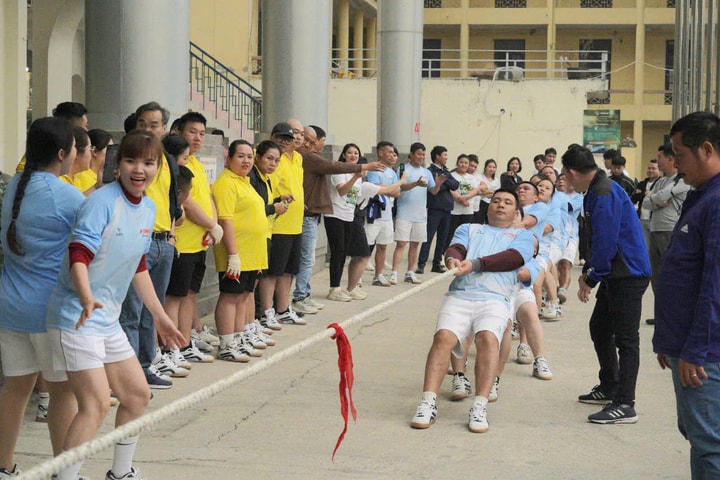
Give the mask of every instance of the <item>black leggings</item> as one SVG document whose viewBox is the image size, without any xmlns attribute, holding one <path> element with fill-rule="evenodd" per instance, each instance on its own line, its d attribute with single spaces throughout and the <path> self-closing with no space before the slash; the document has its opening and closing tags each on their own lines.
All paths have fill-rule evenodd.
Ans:
<svg viewBox="0 0 720 480">
<path fill-rule="evenodd" d="M 333 288 L 339 287 L 342 278 L 348 246 L 352 233 L 352 222 L 348 222 L 332 217 L 324 216 L 324 222 L 330 255 L 329 267 L 330 275 L 330 287 Z"/>
</svg>

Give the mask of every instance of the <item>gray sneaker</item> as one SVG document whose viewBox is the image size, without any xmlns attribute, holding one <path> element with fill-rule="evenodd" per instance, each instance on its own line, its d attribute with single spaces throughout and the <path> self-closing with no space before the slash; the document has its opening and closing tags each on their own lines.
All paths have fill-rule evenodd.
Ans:
<svg viewBox="0 0 720 480">
<path fill-rule="evenodd" d="M 306 314 L 317 314 L 319 310 L 311 305 L 307 300 L 307 298 L 302 299 L 294 299 L 292 302 L 292 306 L 294 311 Z"/>
</svg>

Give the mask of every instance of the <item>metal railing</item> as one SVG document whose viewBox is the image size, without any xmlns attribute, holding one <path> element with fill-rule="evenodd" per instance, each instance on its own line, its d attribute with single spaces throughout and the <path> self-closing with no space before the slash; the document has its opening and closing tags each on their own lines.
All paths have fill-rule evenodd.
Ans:
<svg viewBox="0 0 720 480">
<path fill-rule="evenodd" d="M 635 8 L 636 5 L 635 0 L 554 0 L 553 4 L 554 8 Z M 544 0 L 469 0 L 469 8 L 494 8 L 498 9 L 511 8 L 547 8 L 547 2 Z M 424 8 L 430 9 L 451 8 L 462 8 L 462 0 L 424 0 Z M 658 8 L 662 7 L 671 8 L 675 8 L 676 0 L 648 0 L 646 4 L 646 8 Z"/>
<path fill-rule="evenodd" d="M 227 115 L 227 126 L 232 127 L 233 120 L 240 123 L 243 128 L 256 131 L 260 130 L 261 102 L 261 92 L 256 88 L 194 43 L 190 41 L 190 67 L 189 71 L 190 93 L 191 101 L 194 95 L 200 95 L 203 111 L 214 111 L 216 118 L 220 119 L 223 113 Z"/>
</svg>

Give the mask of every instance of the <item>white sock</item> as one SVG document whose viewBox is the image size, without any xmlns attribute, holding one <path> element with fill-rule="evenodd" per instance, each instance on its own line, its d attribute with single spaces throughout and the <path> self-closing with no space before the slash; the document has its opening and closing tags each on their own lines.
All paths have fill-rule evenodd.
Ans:
<svg viewBox="0 0 720 480">
<path fill-rule="evenodd" d="M 427 402 L 433 405 L 436 403 L 436 399 L 437 395 L 435 392 L 429 391 L 424 391 L 422 395 L 422 400 Z"/>
<path fill-rule="evenodd" d="M 80 470 L 82 466 L 83 462 L 80 462 L 72 465 L 66 468 L 59 471 L 56 476 L 56 480 L 77 480 Z"/>
<path fill-rule="evenodd" d="M 255 325 L 253 324 L 245 324 L 243 328 L 243 332 L 248 333 L 252 333 L 253 330 L 251 325 Z"/>
<path fill-rule="evenodd" d="M 265 317 L 268 318 L 275 315 L 275 309 L 271 307 L 271 308 L 268 309 L 264 311 Z"/>
<path fill-rule="evenodd" d="M 230 333 L 232 334 L 220 335 L 220 347 L 223 348 L 227 346 L 229 344 L 235 342 L 234 333 Z"/>
<path fill-rule="evenodd" d="M 121 477 L 131 471 L 132 463 L 139 436 L 129 437 L 115 444 L 112 470 L 113 474 L 117 477 Z"/>
<path fill-rule="evenodd" d="M 46 408 L 47 408 L 49 404 L 50 396 L 48 392 L 39 392 L 39 405 L 41 405 Z"/>
<path fill-rule="evenodd" d="M 479 396 L 475 396 L 474 403 L 474 405 L 479 405 L 487 408 L 488 400 L 486 397 L 481 396 L 477 395 Z"/>
</svg>

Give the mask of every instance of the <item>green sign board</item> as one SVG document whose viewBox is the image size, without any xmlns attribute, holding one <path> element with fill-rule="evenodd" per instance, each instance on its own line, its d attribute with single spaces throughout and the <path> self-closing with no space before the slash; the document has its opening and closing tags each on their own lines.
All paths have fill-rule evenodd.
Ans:
<svg viewBox="0 0 720 480">
<path fill-rule="evenodd" d="M 595 154 L 601 154 L 610 149 L 615 149 L 619 148 L 621 136 L 620 125 L 620 110 L 584 110 L 583 119 L 583 144 Z"/>
</svg>

